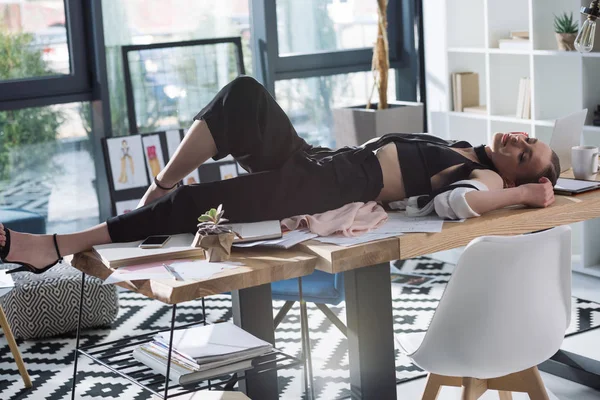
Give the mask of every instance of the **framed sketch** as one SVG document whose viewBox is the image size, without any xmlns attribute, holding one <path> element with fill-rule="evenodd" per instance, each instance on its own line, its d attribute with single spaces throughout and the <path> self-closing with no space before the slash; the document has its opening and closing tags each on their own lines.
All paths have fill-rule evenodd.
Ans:
<svg viewBox="0 0 600 400">
<path fill-rule="evenodd" d="M 115 204 L 116 211 L 117 215 L 120 215 L 125 214 L 131 211 L 136 209 L 138 204 L 141 199 L 132 199 L 134 200 L 117 201 Z"/>
<path fill-rule="evenodd" d="M 221 179 L 222 180 L 230 179 L 238 176 L 237 168 L 237 164 L 235 163 L 230 163 L 232 164 L 228 164 L 220 165 L 219 167 L 220 171 Z"/>
<path fill-rule="evenodd" d="M 165 165 L 160 138 L 160 134 L 151 134 L 149 135 L 142 136 L 142 140 L 145 158 L 150 182 L 152 182 L 159 172 L 163 169 Z"/>
<path fill-rule="evenodd" d="M 107 139 L 106 142 L 114 190 L 116 191 L 149 186 L 148 177 L 145 170 L 144 151 L 142 145 L 142 138 L 138 135 L 112 138 Z"/>
</svg>

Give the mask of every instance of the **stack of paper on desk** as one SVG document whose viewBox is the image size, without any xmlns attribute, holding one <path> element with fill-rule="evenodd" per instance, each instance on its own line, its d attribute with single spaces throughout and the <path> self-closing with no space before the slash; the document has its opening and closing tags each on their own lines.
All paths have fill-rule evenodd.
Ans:
<svg viewBox="0 0 600 400">
<path fill-rule="evenodd" d="M 197 257 L 202 257 L 204 253 L 202 248 L 191 247 L 194 237 L 192 234 L 179 234 L 171 237 L 162 248 L 154 249 L 145 249 L 139 248 L 140 241 L 125 243 L 115 243 L 104 245 L 93 246 L 93 250 L 101 259 L 104 264 L 112 268 L 116 268 L 128 265 L 133 265 L 148 262 L 153 262 L 174 259 Z"/>
<path fill-rule="evenodd" d="M 169 260 L 122 267 L 114 271 L 104 282 L 104 284 L 112 284 L 125 281 L 129 281 L 150 279 L 154 280 L 163 279 L 190 280 L 208 279 L 215 274 L 219 273 L 226 269 L 232 269 L 244 265 L 243 263 L 231 261 L 221 262 L 209 262 L 205 260 L 195 259 L 188 260 Z M 170 273 L 164 265 L 169 266 L 175 274 Z"/>
<path fill-rule="evenodd" d="M 172 365 L 170 373 L 170 379 L 183 385 L 252 368 L 252 359 L 270 353 L 273 349 L 271 344 L 261 340 L 230 323 L 218 323 L 220 324 L 209 325 L 174 331 L 173 342 Z M 166 374 L 166 367 L 170 332 L 163 332 L 155 336 L 154 341 L 142 345 L 135 349 L 133 355 L 136 359 L 161 374 Z"/>
</svg>

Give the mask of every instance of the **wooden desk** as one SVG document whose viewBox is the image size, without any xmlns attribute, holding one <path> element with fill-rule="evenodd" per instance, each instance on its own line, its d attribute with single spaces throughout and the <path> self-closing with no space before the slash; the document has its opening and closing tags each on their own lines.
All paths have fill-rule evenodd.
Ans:
<svg viewBox="0 0 600 400">
<path fill-rule="evenodd" d="M 230 270 L 226 270 L 207 279 L 180 282 L 173 280 L 141 280 L 119 283 L 118 285 L 171 305 L 174 310 L 170 329 L 174 327 L 176 304 L 210 295 L 231 291 L 232 295 L 234 323 L 254 335 L 273 344 L 275 343 L 271 289 L 271 282 L 309 275 L 315 270 L 316 257 L 298 251 L 264 250 L 259 251 L 251 250 L 236 251 L 230 260 L 242 262 L 246 265 Z M 252 399 L 270 400 L 278 398 L 277 370 L 250 375 L 240 382 L 240 388 Z M 104 265 L 91 251 L 74 255 L 71 263 L 74 267 L 89 275 L 104 279 L 113 271 Z M 77 367 L 77 359 L 75 359 L 74 371 Z M 77 340 L 77 350 L 79 345 Z"/>
<path fill-rule="evenodd" d="M 356 398 L 366 399 L 397 398 L 394 373 L 394 353 L 393 324 L 389 270 L 389 261 L 416 257 L 466 245 L 475 238 L 485 235 L 512 235 L 526 233 L 600 217 L 600 190 L 574 196 L 557 196 L 554 205 L 543 209 L 524 208 L 499 210 L 461 223 L 445 223 L 442 232 L 431 234 L 410 234 L 375 242 L 345 248 L 313 241 L 302 244 L 297 248 L 319 257 L 317 269 L 332 273 L 344 272 L 345 276 L 350 369 L 352 390 Z"/>
</svg>

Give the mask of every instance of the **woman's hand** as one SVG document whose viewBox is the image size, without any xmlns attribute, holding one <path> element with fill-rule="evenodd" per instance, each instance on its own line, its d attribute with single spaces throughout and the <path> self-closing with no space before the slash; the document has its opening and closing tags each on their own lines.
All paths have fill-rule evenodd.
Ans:
<svg viewBox="0 0 600 400">
<path fill-rule="evenodd" d="M 549 179 L 544 177 L 539 180 L 539 183 L 529 184 L 519 186 L 522 192 L 523 198 L 523 204 L 532 207 L 538 207 L 542 208 L 547 207 L 552 204 L 555 200 L 553 189 L 553 187 Z"/>
</svg>

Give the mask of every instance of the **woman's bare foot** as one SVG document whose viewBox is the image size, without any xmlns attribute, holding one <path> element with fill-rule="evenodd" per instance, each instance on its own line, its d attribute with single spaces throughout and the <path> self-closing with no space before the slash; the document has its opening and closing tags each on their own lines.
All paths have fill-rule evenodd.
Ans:
<svg viewBox="0 0 600 400">
<path fill-rule="evenodd" d="M 54 246 L 52 235 L 36 235 L 17 232 L 10 230 L 10 248 L 6 259 L 6 263 L 15 262 L 20 262 L 29 264 L 38 269 L 42 268 L 57 261 L 59 257 Z M 0 223 L 0 246 L 6 245 L 6 234 L 4 226 Z"/>
<path fill-rule="evenodd" d="M 153 181 L 150 186 L 138 204 L 136 208 L 140 208 L 151 203 L 152 202 L 162 197 L 170 192 L 176 189 L 166 190 L 157 187 Z M 164 187 L 170 187 L 170 185 Z"/>
</svg>

